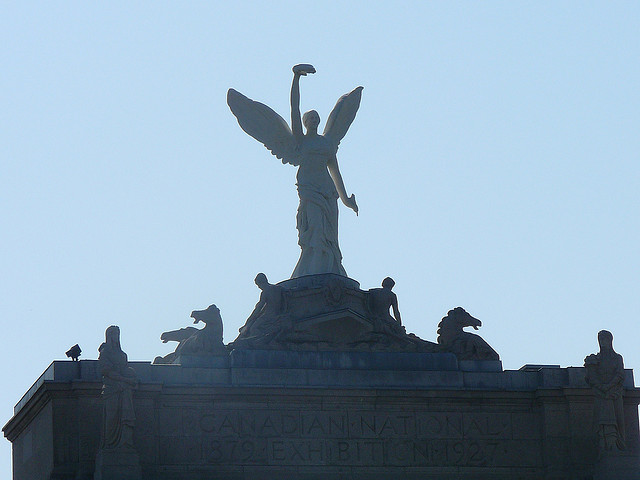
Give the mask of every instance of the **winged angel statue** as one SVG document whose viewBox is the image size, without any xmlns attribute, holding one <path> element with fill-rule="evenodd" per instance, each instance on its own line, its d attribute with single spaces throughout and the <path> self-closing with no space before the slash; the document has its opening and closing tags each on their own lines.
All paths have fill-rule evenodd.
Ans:
<svg viewBox="0 0 640 480">
<path fill-rule="evenodd" d="M 355 117 L 360 104 L 362 87 L 358 87 L 338 100 L 327 121 L 322 135 L 318 134 L 320 118 L 315 110 L 308 111 L 301 118 L 299 81 L 300 77 L 315 72 L 313 65 L 301 64 L 293 67 L 294 76 L 291 91 L 291 129 L 284 119 L 269 107 L 246 97 L 233 89 L 228 90 L 227 103 L 244 131 L 260 142 L 285 164 L 297 165 L 297 187 L 299 198 L 297 217 L 298 242 L 302 251 L 291 278 L 322 273 L 333 273 L 346 276 L 338 243 L 338 198 L 357 214 L 358 208 L 354 195 L 348 196 L 339 170 L 336 153 L 340 142 L 347 132 Z M 306 134 L 302 129 L 303 123 L 306 128 Z"/>
</svg>

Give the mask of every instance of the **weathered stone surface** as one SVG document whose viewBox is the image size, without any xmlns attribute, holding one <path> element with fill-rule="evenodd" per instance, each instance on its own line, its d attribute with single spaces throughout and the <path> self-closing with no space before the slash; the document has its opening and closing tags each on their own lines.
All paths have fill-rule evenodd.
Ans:
<svg viewBox="0 0 640 480">
<path fill-rule="evenodd" d="M 601 455 L 595 465 L 593 479 L 596 480 L 608 480 L 614 478 L 617 480 L 637 480 L 640 476 L 640 461 L 637 455 L 633 452 L 618 452 L 614 453 L 606 453 Z"/>
<path fill-rule="evenodd" d="M 141 476 L 141 470 L 139 456 L 135 450 L 124 450 L 102 449 L 98 451 L 96 458 L 96 472 L 93 478 L 95 480 L 140 480 Z"/>
<path fill-rule="evenodd" d="M 144 480 L 211 478 L 243 479 L 310 478 L 367 479 L 371 478 L 458 479 L 531 479 L 556 478 L 582 480 L 596 474 L 598 452 L 589 427 L 594 396 L 582 377 L 560 368 L 531 371 L 460 371 L 453 355 L 437 360 L 430 354 L 400 354 L 395 360 L 385 353 L 305 352 L 240 352 L 232 354 L 226 368 L 201 368 L 131 362 L 141 383 L 134 393 L 136 416 L 135 444 Z M 54 362 L 19 405 L 4 431 L 14 445 L 14 479 L 24 480 L 58 478 L 91 479 L 99 443 L 100 381 L 94 361 Z M 638 459 L 638 410 L 640 390 L 634 387 L 632 371 L 626 370 L 624 382 L 624 401 L 627 430 L 627 465 Z M 384 370 L 385 364 L 395 365 L 398 370 Z M 305 382 L 294 381 L 305 371 Z M 375 388 L 366 383 L 378 379 Z"/>
<path fill-rule="evenodd" d="M 232 367 L 259 368 L 291 368 L 316 369 L 393 370 L 406 370 L 417 371 L 421 370 L 458 371 L 459 367 L 455 355 L 448 353 L 406 353 L 384 352 L 314 352 L 292 351 L 235 350 L 230 355 Z"/>
</svg>

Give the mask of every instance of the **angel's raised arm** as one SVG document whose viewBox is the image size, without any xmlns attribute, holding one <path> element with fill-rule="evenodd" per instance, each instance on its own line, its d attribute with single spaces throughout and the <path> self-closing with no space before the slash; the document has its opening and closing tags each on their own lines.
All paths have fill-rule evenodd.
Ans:
<svg viewBox="0 0 640 480">
<path fill-rule="evenodd" d="M 302 124 L 300 112 L 300 98 L 299 81 L 301 76 L 305 76 L 310 73 L 313 74 L 316 70 L 311 64 L 298 64 L 293 67 L 294 78 L 292 83 L 290 100 L 291 104 L 291 122 L 293 136 L 298 139 L 303 135 Z"/>
<path fill-rule="evenodd" d="M 300 98 L 299 81 L 301 73 L 294 71 L 294 76 L 292 84 L 290 97 L 291 107 L 291 123 L 293 135 L 297 138 L 302 136 L 303 134 L 300 110 Z"/>
</svg>

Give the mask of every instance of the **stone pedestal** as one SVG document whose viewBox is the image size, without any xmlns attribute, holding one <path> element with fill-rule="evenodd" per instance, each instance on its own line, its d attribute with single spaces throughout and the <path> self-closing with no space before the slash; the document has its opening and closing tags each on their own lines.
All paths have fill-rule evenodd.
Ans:
<svg viewBox="0 0 640 480">
<path fill-rule="evenodd" d="M 97 454 L 96 459 L 95 472 L 93 480 L 141 480 L 142 476 L 139 455 L 134 449 L 100 449 Z"/>
<path fill-rule="evenodd" d="M 277 313 L 269 312 L 258 317 L 250 331 L 243 331 L 232 344 L 233 349 L 303 351 L 329 351 L 410 352 L 440 352 L 445 350 L 437 344 L 423 340 L 414 335 L 407 335 L 406 330 L 387 314 L 384 319 L 372 311 L 369 292 L 361 290 L 357 281 L 350 278 L 334 274 L 320 274 L 294 278 L 276 284 L 282 291 L 281 309 Z M 259 330 L 259 335 L 254 334 L 252 330 Z"/>
</svg>

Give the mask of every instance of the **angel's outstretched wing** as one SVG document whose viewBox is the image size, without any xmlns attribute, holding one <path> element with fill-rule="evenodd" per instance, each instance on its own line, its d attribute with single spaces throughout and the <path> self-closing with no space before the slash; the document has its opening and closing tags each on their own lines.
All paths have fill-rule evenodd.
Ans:
<svg viewBox="0 0 640 480">
<path fill-rule="evenodd" d="M 351 92 L 340 97 L 328 118 L 324 130 L 323 135 L 333 141 L 337 147 L 346 134 L 357 113 L 360 104 L 363 87 L 359 86 Z"/>
<path fill-rule="evenodd" d="M 296 141 L 289 126 L 284 119 L 268 106 L 250 99 L 233 89 L 229 89 L 227 95 L 227 102 L 232 112 L 236 117 L 241 128 L 248 134 L 263 144 L 274 155 L 285 163 L 289 163 L 295 166 L 299 165 L 298 154 L 296 147 Z"/>
</svg>

